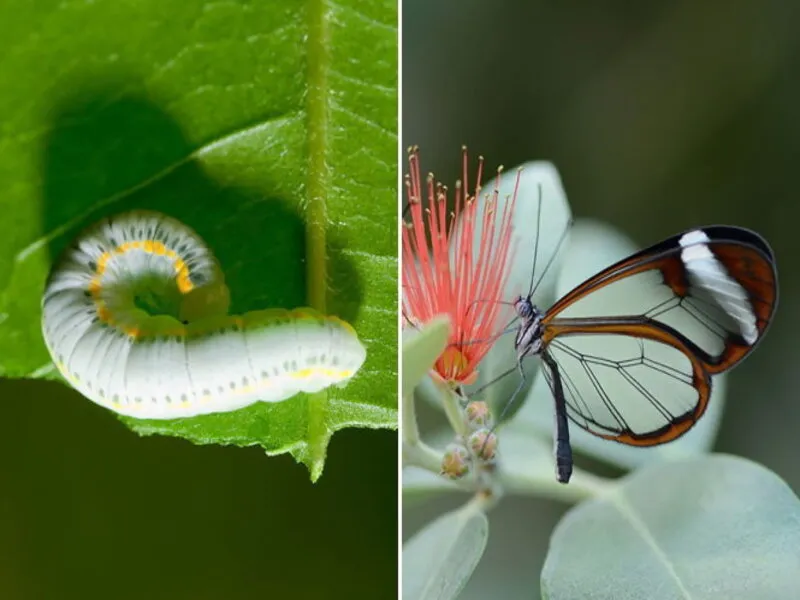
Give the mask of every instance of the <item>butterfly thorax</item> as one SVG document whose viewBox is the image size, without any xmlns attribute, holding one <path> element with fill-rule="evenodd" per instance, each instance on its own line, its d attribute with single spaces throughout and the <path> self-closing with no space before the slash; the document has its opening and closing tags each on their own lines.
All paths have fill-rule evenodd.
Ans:
<svg viewBox="0 0 800 600">
<path fill-rule="evenodd" d="M 526 356 L 540 354 L 543 347 L 542 337 L 543 333 L 543 323 L 544 313 L 533 304 L 530 297 L 526 297 L 518 296 L 514 303 L 515 310 L 520 321 L 515 340 L 515 345 L 519 361 Z"/>
</svg>

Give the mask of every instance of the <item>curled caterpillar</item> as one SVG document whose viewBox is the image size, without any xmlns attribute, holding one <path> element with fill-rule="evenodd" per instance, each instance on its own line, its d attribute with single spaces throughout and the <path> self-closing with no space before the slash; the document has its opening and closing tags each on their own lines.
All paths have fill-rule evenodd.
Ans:
<svg viewBox="0 0 800 600">
<path fill-rule="evenodd" d="M 67 249 L 51 271 L 42 300 L 42 329 L 49 352 L 61 374 L 88 399 L 120 414 L 149 419 L 168 419 L 235 410 L 259 401 L 279 402 L 301 392 L 314 393 L 334 384 L 343 385 L 357 373 L 367 354 L 351 325 L 336 317 L 323 315 L 309 308 L 256 310 L 239 316 L 227 315 L 230 298 L 220 266 L 210 250 L 195 232 L 175 219 L 156 212 L 134 211 L 105 219 L 87 230 Z"/>
</svg>

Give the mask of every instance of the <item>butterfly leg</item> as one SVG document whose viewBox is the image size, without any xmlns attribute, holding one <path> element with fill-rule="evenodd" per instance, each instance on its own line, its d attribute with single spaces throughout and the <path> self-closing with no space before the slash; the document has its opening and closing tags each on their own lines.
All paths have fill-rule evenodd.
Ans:
<svg viewBox="0 0 800 600">
<path fill-rule="evenodd" d="M 500 424 L 514 402 L 516 398 L 525 385 L 526 379 L 522 366 L 521 358 L 519 358 L 516 366 L 503 373 L 502 377 L 518 369 L 520 376 L 520 382 L 511 397 L 502 410 L 499 418 L 489 432 L 493 434 L 496 428 Z M 484 451 L 489 438 L 488 435 L 481 448 L 481 455 Z"/>
<path fill-rule="evenodd" d="M 517 397 L 524 387 L 527 381 L 522 367 L 522 361 L 520 357 L 517 363 L 516 369 L 517 369 L 520 375 L 520 382 L 509 400 L 504 407 L 497 422 L 498 423 L 502 422 L 505 416 L 513 405 Z"/>
<path fill-rule="evenodd" d="M 518 368 L 515 366 L 505 371 L 495 378 L 471 392 L 469 392 L 468 397 L 473 398 L 481 393 L 490 386 L 507 376 L 514 372 Z"/>
</svg>

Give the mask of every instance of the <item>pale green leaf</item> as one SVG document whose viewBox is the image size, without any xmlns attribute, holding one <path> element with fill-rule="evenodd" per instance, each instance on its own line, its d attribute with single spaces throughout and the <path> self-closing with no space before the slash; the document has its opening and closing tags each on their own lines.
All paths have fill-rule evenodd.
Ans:
<svg viewBox="0 0 800 600">
<path fill-rule="evenodd" d="M 571 509 L 554 531 L 541 578 L 542 596 L 549 599 L 624 600 L 630 599 L 779 600 L 796 597 L 800 573 L 800 501 L 790 488 L 772 472 L 752 462 L 732 456 L 716 455 L 646 466 L 623 480 L 609 494 Z"/>
<path fill-rule="evenodd" d="M 412 507 L 424 501 L 440 495 L 447 492 L 455 492 L 460 490 L 454 482 L 439 475 L 418 467 L 412 466 L 405 466 L 402 471 L 402 482 L 403 506 L 404 510 Z"/>
<path fill-rule="evenodd" d="M 458 510 L 447 513 L 425 527 L 403 545 L 403 598 L 409 600 L 449 600 L 457 597 L 468 581 L 483 553 L 488 536 L 488 521 L 485 515 L 471 504 Z"/>
<path fill-rule="evenodd" d="M 445 315 L 441 315 L 418 329 L 410 327 L 403 330 L 403 355 L 402 394 L 405 395 L 413 392 L 414 388 L 418 385 L 432 368 L 437 358 L 441 355 L 445 348 L 451 332 L 450 319 Z"/>
</svg>

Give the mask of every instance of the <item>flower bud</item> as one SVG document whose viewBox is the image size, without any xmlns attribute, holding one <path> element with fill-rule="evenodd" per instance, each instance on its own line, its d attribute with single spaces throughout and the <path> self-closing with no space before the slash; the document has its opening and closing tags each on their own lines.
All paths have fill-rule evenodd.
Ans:
<svg viewBox="0 0 800 600">
<path fill-rule="evenodd" d="M 483 461 L 489 461 L 495 458 L 498 442 L 496 434 L 492 433 L 489 429 L 485 428 L 476 431 L 471 434 L 468 439 L 468 444 L 474 455 Z"/>
<path fill-rule="evenodd" d="M 492 417 L 489 405 L 483 401 L 472 401 L 467 406 L 465 412 L 468 423 L 473 430 L 482 428 L 491 427 L 492 423 Z"/>
<path fill-rule="evenodd" d="M 450 444 L 446 450 L 441 465 L 441 475 L 451 479 L 460 479 L 469 472 L 471 464 L 471 457 L 468 449 L 462 445 L 458 444 Z"/>
</svg>

